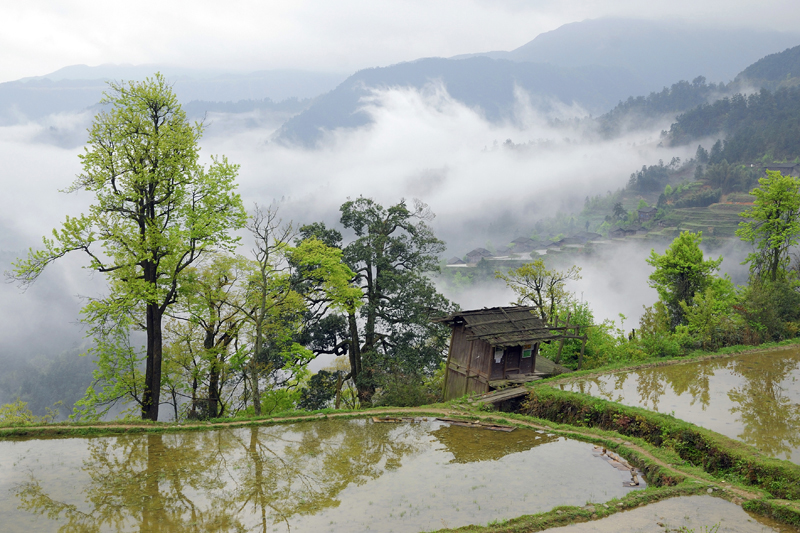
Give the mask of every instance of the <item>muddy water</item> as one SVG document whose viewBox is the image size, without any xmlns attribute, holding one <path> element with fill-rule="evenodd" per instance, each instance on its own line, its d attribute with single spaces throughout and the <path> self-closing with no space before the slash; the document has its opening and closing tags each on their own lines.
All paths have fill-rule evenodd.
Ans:
<svg viewBox="0 0 800 533">
<path fill-rule="evenodd" d="M 183 433 L 0 442 L 0 517 L 8 531 L 290 531 L 418 531 L 476 524 L 552 509 L 556 505 L 583 505 L 588 501 L 606 501 L 634 489 L 623 487 L 630 475 L 612 467 L 589 444 L 522 429 L 507 433 L 453 426 L 433 421 L 397 424 L 375 423 L 365 420 L 322 420 L 288 425 Z"/>
<path fill-rule="evenodd" d="M 642 407 L 669 414 L 747 443 L 776 458 L 787 459 L 800 464 L 800 350 L 792 349 L 741 355 L 728 358 L 686 363 L 607 375 L 562 386 L 564 390 L 582 392 L 625 404 Z"/>
<path fill-rule="evenodd" d="M 666 500 L 642 507 L 612 515 L 600 520 L 551 529 L 547 533 L 635 533 L 660 531 L 667 532 L 686 532 L 693 531 L 699 533 L 716 531 L 720 533 L 770 533 L 794 531 L 791 527 L 776 522 L 770 519 L 746 512 L 740 507 L 723 499 L 710 496 L 686 496 Z"/>
</svg>

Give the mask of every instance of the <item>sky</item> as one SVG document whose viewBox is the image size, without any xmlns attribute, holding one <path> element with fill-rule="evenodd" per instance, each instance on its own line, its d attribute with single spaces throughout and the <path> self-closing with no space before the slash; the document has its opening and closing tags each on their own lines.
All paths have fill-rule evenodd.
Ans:
<svg viewBox="0 0 800 533">
<path fill-rule="evenodd" d="M 31 0 L 23 2 L 2 1 L 0 82 L 46 74 L 68 65 L 83 64 L 92 66 L 109 63 L 152 64 L 245 71 L 284 68 L 351 73 L 362 68 L 385 65 L 426 57 L 512 49 L 564 24 L 593 18 L 618 17 L 655 19 L 676 18 L 707 24 L 792 31 L 800 25 L 800 10 L 794 0 L 663 0 L 644 2 L 640 0 L 597 1 L 593 0 L 436 0 L 342 0 L 332 1 L 282 0 L 231 0 L 224 2 L 205 0 L 143 0 L 136 2 L 109 2 L 105 0 Z"/>
</svg>

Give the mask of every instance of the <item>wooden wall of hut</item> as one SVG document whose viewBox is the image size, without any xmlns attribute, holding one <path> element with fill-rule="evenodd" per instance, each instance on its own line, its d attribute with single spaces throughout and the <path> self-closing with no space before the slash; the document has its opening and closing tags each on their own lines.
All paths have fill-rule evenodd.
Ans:
<svg viewBox="0 0 800 533">
<path fill-rule="evenodd" d="M 532 344 L 531 357 L 522 357 L 523 346 L 514 346 L 503 348 L 502 356 L 497 360 L 495 356 L 497 349 L 482 339 L 468 340 L 474 333 L 463 324 L 453 327 L 445 377 L 444 400 L 448 400 L 472 393 L 483 394 L 493 390 L 489 381 L 503 380 L 510 374 L 526 374 L 535 372 L 535 361 L 538 350 L 538 344 Z"/>
</svg>

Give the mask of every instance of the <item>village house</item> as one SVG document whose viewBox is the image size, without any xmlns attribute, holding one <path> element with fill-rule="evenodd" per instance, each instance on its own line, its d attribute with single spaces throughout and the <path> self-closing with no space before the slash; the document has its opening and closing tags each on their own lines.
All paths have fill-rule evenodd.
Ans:
<svg viewBox="0 0 800 533">
<path fill-rule="evenodd" d="M 483 394 L 495 389 L 538 379 L 544 375 L 569 371 L 538 355 L 540 343 L 560 339 L 585 337 L 571 334 L 569 330 L 576 330 L 577 326 L 552 327 L 546 325 L 534 312 L 536 307 L 514 306 L 461 311 L 434 321 L 448 325 L 452 328 L 445 380 L 444 395 L 445 400 L 471 393 Z"/>
<path fill-rule="evenodd" d="M 477 248 L 467 253 L 467 264 L 475 264 L 479 263 L 481 259 L 486 258 L 490 258 L 494 255 L 488 250 L 484 248 Z"/>
<path fill-rule="evenodd" d="M 616 227 L 609 231 L 608 238 L 623 238 L 634 235 L 639 234 L 647 234 L 647 229 L 641 226 L 637 226 L 621 227 Z"/>
<path fill-rule="evenodd" d="M 800 164 L 796 163 L 771 163 L 773 164 L 764 165 L 763 167 L 764 171 L 768 170 L 773 171 L 780 171 L 782 175 L 790 175 L 796 177 L 800 177 Z"/>
<path fill-rule="evenodd" d="M 638 217 L 640 222 L 645 222 L 651 220 L 656 214 L 658 210 L 656 207 L 646 207 L 638 210 Z"/>
<path fill-rule="evenodd" d="M 447 261 L 447 266 L 466 266 L 466 263 L 460 258 L 454 256 Z"/>
</svg>

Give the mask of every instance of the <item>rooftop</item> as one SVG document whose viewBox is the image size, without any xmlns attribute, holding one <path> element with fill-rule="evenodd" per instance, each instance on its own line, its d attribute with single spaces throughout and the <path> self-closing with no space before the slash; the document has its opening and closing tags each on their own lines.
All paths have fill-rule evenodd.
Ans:
<svg viewBox="0 0 800 533">
<path fill-rule="evenodd" d="M 467 340 L 481 339 L 493 346 L 515 346 L 562 338 L 561 328 L 550 328 L 539 317 L 534 314 L 536 308 L 531 306 L 513 306 L 511 307 L 502 307 L 486 308 L 478 310 L 461 311 L 433 321 L 454 326 L 464 324 L 473 333 Z"/>
</svg>

